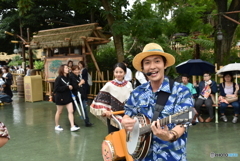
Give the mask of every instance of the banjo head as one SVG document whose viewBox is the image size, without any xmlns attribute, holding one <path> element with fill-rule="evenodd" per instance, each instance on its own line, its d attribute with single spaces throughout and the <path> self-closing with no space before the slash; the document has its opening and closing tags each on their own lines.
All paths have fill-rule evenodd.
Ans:
<svg viewBox="0 0 240 161">
<path fill-rule="evenodd" d="M 128 137 L 127 145 L 128 149 L 128 153 L 131 155 L 135 153 L 135 150 L 138 144 L 138 138 L 140 130 L 140 128 L 138 127 L 140 127 L 138 119 L 135 117 L 134 118 L 136 121 L 135 125 L 134 123 L 133 131 L 128 133 L 127 136 L 128 134 L 127 138 Z"/>
<path fill-rule="evenodd" d="M 112 141 L 106 140 L 105 139 L 102 143 L 102 156 L 104 161 L 113 161 L 114 159 L 114 152 L 115 154 L 113 146 L 111 142 Z"/>
</svg>

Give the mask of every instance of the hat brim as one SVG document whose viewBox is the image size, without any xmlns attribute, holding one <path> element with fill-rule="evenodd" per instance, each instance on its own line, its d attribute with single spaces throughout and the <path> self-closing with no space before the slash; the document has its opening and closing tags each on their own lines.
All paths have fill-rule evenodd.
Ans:
<svg viewBox="0 0 240 161">
<path fill-rule="evenodd" d="M 167 67 L 171 66 L 175 64 L 175 60 L 174 56 L 173 56 L 170 54 L 164 52 L 156 51 L 150 51 L 148 52 L 142 52 L 136 55 L 133 60 L 132 63 L 134 68 L 139 71 L 142 71 L 142 66 L 141 64 L 143 59 L 145 59 L 145 58 L 150 56 L 157 55 L 162 56 L 166 58 L 166 67 Z"/>
</svg>

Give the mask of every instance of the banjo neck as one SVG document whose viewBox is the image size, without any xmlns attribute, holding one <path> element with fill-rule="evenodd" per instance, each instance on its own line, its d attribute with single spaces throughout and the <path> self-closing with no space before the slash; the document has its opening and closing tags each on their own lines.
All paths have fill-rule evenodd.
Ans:
<svg viewBox="0 0 240 161">
<path fill-rule="evenodd" d="M 142 135 L 147 133 L 151 131 L 151 124 L 149 124 L 145 126 L 140 128 L 140 133 L 138 134 Z M 159 120 L 160 124 L 160 126 L 162 126 L 166 125 L 170 123 L 171 117 L 170 119 L 171 116 L 164 118 Z"/>
</svg>

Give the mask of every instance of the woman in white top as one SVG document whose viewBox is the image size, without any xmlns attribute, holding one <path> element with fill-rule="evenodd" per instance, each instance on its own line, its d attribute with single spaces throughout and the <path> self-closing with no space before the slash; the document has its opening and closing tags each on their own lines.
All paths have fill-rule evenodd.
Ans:
<svg viewBox="0 0 240 161">
<path fill-rule="evenodd" d="M 128 98 L 132 90 L 132 84 L 128 81 L 124 80 L 124 77 L 126 73 L 126 66 L 122 63 L 117 63 L 114 67 L 114 71 L 113 71 L 115 79 L 111 81 L 106 83 L 102 89 L 100 91 L 92 103 L 90 107 L 90 109 L 91 113 L 100 118 L 107 118 L 108 133 L 115 132 L 113 131 L 117 131 L 120 129 L 114 123 L 114 122 L 110 120 L 113 111 L 119 111 L 124 110 L 124 106 L 125 102 Z M 117 118 L 118 118 L 120 122 L 122 117 L 118 115 Z"/>
<path fill-rule="evenodd" d="M 233 81 L 233 77 L 232 73 L 224 73 L 223 78 L 224 78 L 224 82 L 219 85 L 220 89 L 220 98 L 219 96 L 220 104 L 220 111 L 221 115 L 220 119 L 223 119 L 224 122 L 227 122 L 227 118 L 225 114 L 225 111 L 228 105 L 230 104 L 232 105 L 234 110 L 234 114 L 232 122 L 235 123 L 237 122 L 240 108 L 239 109 L 239 104 L 238 100 L 231 103 L 228 102 L 224 99 L 227 97 L 237 97 L 239 88 L 238 84 L 234 83 Z"/>
</svg>

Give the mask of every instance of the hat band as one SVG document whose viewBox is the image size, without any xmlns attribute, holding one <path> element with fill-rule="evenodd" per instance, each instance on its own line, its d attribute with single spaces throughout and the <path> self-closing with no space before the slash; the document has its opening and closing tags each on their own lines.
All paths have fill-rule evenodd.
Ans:
<svg viewBox="0 0 240 161">
<path fill-rule="evenodd" d="M 157 49 L 152 49 L 147 51 L 156 51 L 165 52 L 163 50 Z"/>
</svg>

